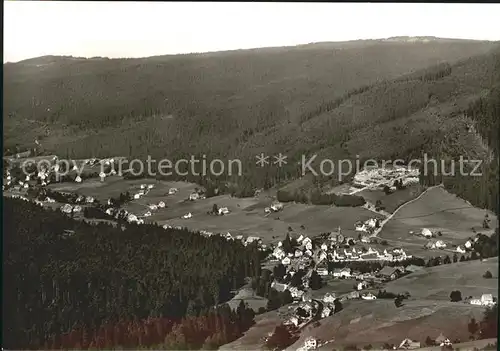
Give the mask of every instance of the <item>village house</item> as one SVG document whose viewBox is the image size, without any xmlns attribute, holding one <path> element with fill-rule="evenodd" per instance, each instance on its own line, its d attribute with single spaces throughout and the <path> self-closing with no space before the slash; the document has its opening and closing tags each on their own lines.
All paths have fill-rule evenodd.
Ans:
<svg viewBox="0 0 500 351">
<path fill-rule="evenodd" d="M 446 247 L 447 245 L 443 242 L 445 241 L 439 240 L 438 239 L 435 243 L 436 248 L 441 249 L 447 248 Z"/>
<path fill-rule="evenodd" d="M 178 189 L 176 188 L 170 188 L 168 193 L 169 195 L 173 195 L 177 193 L 178 191 Z"/>
<path fill-rule="evenodd" d="M 448 338 L 447 338 L 441 333 L 435 340 L 436 345 L 443 346 L 451 346 L 452 344 Z"/>
<path fill-rule="evenodd" d="M 150 210 L 157 210 L 158 206 L 156 204 L 152 204 L 148 206 Z"/>
<path fill-rule="evenodd" d="M 292 325 L 296 327 L 298 326 L 299 322 L 299 321 L 298 317 L 294 316 L 292 316 L 283 322 L 284 325 Z"/>
<path fill-rule="evenodd" d="M 192 218 L 192 216 L 191 212 L 188 213 L 182 216 L 182 219 L 188 219 Z"/>
<path fill-rule="evenodd" d="M 194 192 L 190 194 L 189 199 L 190 201 L 194 201 L 199 199 L 200 197 L 198 193 L 196 192 Z"/>
<path fill-rule="evenodd" d="M 165 202 L 161 201 L 158 203 L 158 207 L 161 208 L 165 208 L 166 205 Z"/>
<path fill-rule="evenodd" d="M 465 248 L 464 248 L 461 246 L 457 246 L 456 251 L 458 253 L 464 253 L 466 252 Z"/>
<path fill-rule="evenodd" d="M 469 239 L 464 245 L 466 249 L 471 249 L 473 245 L 471 241 Z"/>
<path fill-rule="evenodd" d="M 291 259 L 288 257 L 286 257 L 282 259 L 281 263 L 284 265 L 289 265 L 291 263 Z"/>
<path fill-rule="evenodd" d="M 78 213 L 82 211 L 82 207 L 78 205 L 77 205 L 73 207 L 73 212 Z"/>
<path fill-rule="evenodd" d="M 129 213 L 127 216 L 127 221 L 130 223 L 139 221 L 138 220 L 138 219 L 136 215 Z"/>
<path fill-rule="evenodd" d="M 273 252 L 273 256 L 277 259 L 280 260 L 284 258 L 286 254 L 285 255 L 285 251 L 278 246 L 278 247 L 275 248 Z"/>
<path fill-rule="evenodd" d="M 136 199 L 140 199 L 140 198 L 142 194 L 138 193 L 136 194 L 134 194 L 133 198 Z"/>
<path fill-rule="evenodd" d="M 270 207 L 270 208 L 273 212 L 277 212 L 282 210 L 283 208 L 283 204 L 279 203 L 280 202 L 277 202 L 273 203 Z"/>
<path fill-rule="evenodd" d="M 323 302 L 327 304 L 333 304 L 336 298 L 335 293 L 326 293 L 323 298 Z"/>
<path fill-rule="evenodd" d="M 325 251 L 321 250 L 318 254 L 318 263 L 324 261 L 327 257 L 327 253 Z"/>
<path fill-rule="evenodd" d="M 376 298 L 376 296 L 371 293 L 368 293 L 361 296 L 361 298 L 365 300 L 375 300 Z"/>
<path fill-rule="evenodd" d="M 417 349 L 421 347 L 421 346 L 420 342 L 411 340 L 412 339 L 406 338 L 400 343 L 399 348 L 400 349 L 407 349 L 405 350 Z"/>
<path fill-rule="evenodd" d="M 294 300 L 300 300 L 304 292 L 296 287 L 290 287 L 290 289 L 289 290 L 291 295 Z"/>
<path fill-rule="evenodd" d="M 331 315 L 333 311 L 330 307 L 326 306 L 324 306 L 322 311 L 321 314 L 321 318 L 325 318 Z"/>
<path fill-rule="evenodd" d="M 304 345 L 308 350 L 315 349 L 317 346 L 317 340 L 313 337 L 310 336 L 305 340 Z"/>
<path fill-rule="evenodd" d="M 368 287 L 369 284 L 365 281 L 360 281 L 362 282 L 357 283 L 357 290 L 362 290 Z"/>
<path fill-rule="evenodd" d="M 259 237 L 255 236 L 248 236 L 246 239 L 246 243 L 249 244 L 255 241 L 260 241 L 261 239 Z"/>
<path fill-rule="evenodd" d="M 142 216 L 147 217 L 149 217 L 153 214 L 149 211 L 148 211 Z"/>
<path fill-rule="evenodd" d="M 334 277 L 341 278 L 350 278 L 351 276 L 351 269 L 347 267 L 346 268 L 338 269 L 334 269 L 333 274 Z"/>
<path fill-rule="evenodd" d="M 472 299 L 468 302 L 471 304 L 476 305 L 487 306 L 491 306 L 495 304 L 492 294 L 483 294 L 481 298 L 479 299 Z"/>
<path fill-rule="evenodd" d="M 225 215 L 230 213 L 230 212 L 227 207 L 222 207 L 218 209 L 218 215 Z"/>
<path fill-rule="evenodd" d="M 318 275 L 323 276 L 327 276 L 328 274 L 328 269 L 324 267 L 319 267 L 318 269 L 317 267 L 317 271 L 316 269 Z"/>
<path fill-rule="evenodd" d="M 400 276 L 401 272 L 398 268 L 386 266 L 379 271 L 377 275 L 386 280 L 394 280 L 398 277 Z"/>
<path fill-rule="evenodd" d="M 68 214 L 72 212 L 73 208 L 70 204 L 66 204 L 62 206 L 61 206 L 60 210 L 62 211 L 60 212 L 66 213 Z"/>
<path fill-rule="evenodd" d="M 423 228 L 421 232 L 421 235 L 427 238 L 432 238 L 433 234 L 432 233 L 429 229 L 425 228 Z"/>
</svg>

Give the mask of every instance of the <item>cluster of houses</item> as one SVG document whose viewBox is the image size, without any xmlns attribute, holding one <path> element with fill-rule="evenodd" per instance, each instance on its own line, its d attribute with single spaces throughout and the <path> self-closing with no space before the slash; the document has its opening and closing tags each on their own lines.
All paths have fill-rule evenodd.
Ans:
<svg viewBox="0 0 500 351">
<path fill-rule="evenodd" d="M 443 250 L 448 246 L 443 240 L 439 239 L 433 239 L 439 236 L 439 231 L 437 235 L 428 228 L 423 228 L 420 233 L 420 236 L 430 240 L 424 245 L 424 248 L 429 249 L 439 249 Z M 454 251 L 458 253 L 465 253 L 472 250 L 475 242 L 479 239 L 477 236 L 475 238 L 471 238 L 466 241 L 461 245 L 457 245 Z M 414 234 L 411 231 L 410 234 Z"/>
<path fill-rule="evenodd" d="M 189 201 L 194 201 L 202 199 L 204 199 L 207 197 L 204 194 L 203 190 L 194 190 L 189 196 Z"/>
<path fill-rule="evenodd" d="M 419 182 L 419 169 L 411 169 L 407 167 L 388 168 L 368 167 L 356 173 L 353 180 L 352 185 L 358 188 L 364 188 L 364 187 L 381 185 L 382 187 L 393 180 L 400 178 L 403 180 L 403 186 L 414 184 Z"/>
<path fill-rule="evenodd" d="M 307 351 L 314 350 L 318 349 L 328 343 L 316 338 L 312 336 L 308 336 L 304 341 L 303 345 L 296 350 L 299 351 Z M 422 343 L 418 341 L 415 341 L 409 338 L 405 338 L 398 346 L 394 346 L 393 349 L 406 350 L 413 350 L 422 348 Z M 442 347 L 452 347 L 452 343 L 449 338 L 445 337 L 442 333 L 434 340 L 435 345 Z"/>
<path fill-rule="evenodd" d="M 74 206 L 70 204 L 65 204 L 60 207 L 61 212 L 68 214 L 74 213 L 78 213 L 82 211 L 82 207 L 79 205 L 74 205 Z"/>
<path fill-rule="evenodd" d="M 136 215 L 124 209 L 114 208 L 115 207 L 111 207 L 107 209 L 106 209 L 105 213 L 108 215 L 117 219 L 124 219 L 129 223 L 144 224 L 144 220 L 140 218 Z"/>
<path fill-rule="evenodd" d="M 147 195 L 147 192 L 148 194 L 150 190 L 154 188 L 154 184 L 141 184 L 140 186 L 140 190 L 135 194 L 133 195 L 133 199 L 139 199 L 143 196 Z"/>
<path fill-rule="evenodd" d="M 284 320 L 283 324 L 293 326 L 297 328 L 300 328 L 312 320 L 313 317 L 317 314 L 319 307 L 318 302 L 313 300 L 310 293 L 305 293 L 301 295 L 301 301 L 298 303 L 291 306 L 292 310 L 288 317 Z M 322 311 L 322 315 L 326 315 L 323 318 L 330 315 L 331 311 L 330 307 L 324 305 Z"/>
<path fill-rule="evenodd" d="M 422 347 L 421 342 L 417 341 L 415 341 L 409 338 L 405 338 L 400 344 L 398 348 L 397 349 L 408 350 L 418 349 Z M 452 342 L 446 337 L 441 333 L 434 341 L 435 345 L 437 345 L 441 347 L 452 347 Z M 396 349 L 396 348 L 395 346 L 394 349 Z"/>
<path fill-rule="evenodd" d="M 286 253 L 282 242 L 278 242 L 272 253 L 273 258 L 280 261 L 283 265 L 287 266 L 292 264 L 296 261 L 303 261 L 303 257 L 316 258 L 316 263 L 327 262 L 374 261 L 401 261 L 412 257 L 411 255 L 407 255 L 403 248 L 393 248 L 390 252 L 386 249 L 382 252 L 370 247 L 367 249 L 362 248 L 358 249 L 354 247 L 341 249 L 341 247 L 346 245 L 353 246 L 359 241 L 353 238 L 345 237 L 341 234 L 332 233 L 324 242 L 314 249 L 312 241 L 309 237 L 300 236 L 297 240 L 299 246 L 292 252 Z M 317 273 L 324 275 L 324 268 Z"/>
</svg>

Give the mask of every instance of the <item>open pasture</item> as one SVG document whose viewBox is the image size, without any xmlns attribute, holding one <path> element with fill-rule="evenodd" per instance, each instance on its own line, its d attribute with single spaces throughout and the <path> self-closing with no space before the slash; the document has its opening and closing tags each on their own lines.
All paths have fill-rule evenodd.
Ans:
<svg viewBox="0 0 500 351">
<path fill-rule="evenodd" d="M 420 300 L 416 301 L 405 301 L 403 306 L 396 308 L 392 299 L 381 299 L 372 301 L 356 300 L 344 302 L 344 309 L 336 314 L 321 320 L 318 327 L 310 326 L 302 331 L 300 339 L 286 350 L 295 350 L 302 345 L 306 337 L 311 336 L 324 341 L 333 340 L 319 350 L 341 349 L 348 345 L 355 345 L 360 348 L 371 343 L 374 349 L 380 349 L 384 343 L 399 345 L 401 341 L 408 337 L 424 344 L 427 335 L 434 339 L 442 332 L 449 339 L 468 339 L 468 323 L 472 317 L 480 320 L 484 310 L 471 305 L 441 301 Z"/>
<path fill-rule="evenodd" d="M 288 231 L 288 227 L 292 228 L 292 234 L 297 236 L 301 234 L 315 236 L 321 233 L 334 231 L 340 226 L 344 234 L 352 236 L 356 235 L 354 228 L 355 221 L 364 220 L 374 217 L 373 213 L 363 208 L 318 206 L 290 203 L 285 203 L 282 211 L 268 215 L 264 214 L 264 208 L 272 203 L 271 199 L 254 198 L 233 198 L 227 195 L 223 195 L 202 200 L 182 202 L 163 211 L 159 211 L 149 218 L 150 221 L 155 221 L 161 224 L 167 223 L 173 226 L 184 226 L 191 229 L 224 233 L 229 232 L 234 235 L 258 236 L 267 242 L 281 240 Z M 227 207 L 232 213 L 222 216 L 214 216 L 206 213 L 212 210 L 214 203 L 221 207 Z M 190 219 L 184 219 L 180 217 L 189 212 L 194 216 Z"/>
<path fill-rule="evenodd" d="M 385 207 L 385 212 L 393 213 L 398 207 L 407 202 L 419 196 L 423 192 L 423 188 L 419 185 L 413 185 L 401 190 L 398 190 L 386 195 L 383 190 L 377 189 L 366 189 L 356 194 L 363 197 L 367 201 L 375 205 L 378 200 L 382 201 L 382 206 Z"/>
<path fill-rule="evenodd" d="M 463 298 L 470 296 L 480 298 L 483 293 L 490 293 L 494 296 L 498 296 L 498 258 L 490 258 L 482 261 L 477 260 L 473 261 L 461 262 L 427 268 L 421 271 L 413 273 L 391 282 L 386 285 L 386 290 L 396 293 L 400 293 L 406 291 L 410 292 L 412 298 L 438 300 L 449 301 L 449 296 L 452 290 L 460 290 Z M 483 274 L 489 270 L 494 277 L 490 279 L 483 278 Z"/>
<path fill-rule="evenodd" d="M 496 216 L 489 211 L 476 208 L 471 205 L 467 202 L 441 188 L 437 187 L 429 190 L 417 200 L 401 208 L 394 216 L 384 227 L 379 235 L 383 239 L 405 242 L 424 245 L 427 241 L 423 238 L 410 235 L 409 232 L 420 233 L 423 228 L 427 228 L 435 232 L 441 231 L 442 235 L 439 239 L 443 240 L 448 246 L 461 244 L 474 234 L 471 228 L 475 228 L 479 232 L 489 235 L 493 233 L 493 228 L 497 222 Z M 491 220 L 492 229 L 484 230 L 481 225 L 487 212 Z"/>
</svg>

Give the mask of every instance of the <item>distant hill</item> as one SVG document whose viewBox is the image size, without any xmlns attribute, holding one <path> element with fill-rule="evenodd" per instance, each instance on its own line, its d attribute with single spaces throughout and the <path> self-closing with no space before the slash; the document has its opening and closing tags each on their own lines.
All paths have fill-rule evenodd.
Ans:
<svg viewBox="0 0 500 351">
<path fill-rule="evenodd" d="M 466 133 L 466 126 L 475 123 L 466 113 L 477 99 L 491 97 L 498 84 L 500 45 L 495 42 L 420 37 L 414 38 L 399 37 L 379 40 L 367 40 L 339 43 L 317 43 L 291 47 L 244 50 L 199 54 L 159 56 L 139 59 L 91 59 L 47 56 L 4 66 L 4 144 L 7 149 L 32 147 L 36 136 L 47 152 L 73 157 L 105 156 L 118 154 L 130 157 L 176 158 L 188 154 L 238 158 L 247 164 L 245 178 L 232 181 L 250 183 L 250 187 L 269 186 L 297 177 L 297 166 L 291 162 L 285 169 L 255 169 L 254 156 L 262 151 L 268 154 L 286 153 L 292 162 L 305 153 L 339 159 L 359 155 L 363 158 L 413 157 L 427 151 L 454 157 L 466 149 L 468 155 L 485 157 L 495 143 L 491 140 L 485 144 L 483 133 Z"/>
</svg>

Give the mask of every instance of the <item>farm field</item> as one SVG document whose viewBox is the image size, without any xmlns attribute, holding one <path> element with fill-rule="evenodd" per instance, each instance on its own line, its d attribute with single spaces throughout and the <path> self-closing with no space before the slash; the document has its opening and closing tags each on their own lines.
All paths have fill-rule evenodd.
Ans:
<svg viewBox="0 0 500 351">
<path fill-rule="evenodd" d="M 363 208 L 324 206 L 319 206 L 291 203 L 285 203 L 282 211 L 268 215 L 264 214 L 264 208 L 270 205 L 273 200 L 268 196 L 262 193 L 259 197 L 239 198 L 223 195 L 192 201 L 188 201 L 189 196 L 198 186 L 192 183 L 160 181 L 148 179 L 126 180 L 118 176 L 109 176 L 103 183 L 98 179 L 88 179 L 80 183 L 69 182 L 49 184 L 49 188 L 56 191 L 73 192 L 86 196 L 92 196 L 102 202 L 112 197 L 117 197 L 120 193 L 128 191 L 133 194 L 139 191 L 141 184 L 155 184 L 154 188 L 141 198 L 132 200 L 122 207 L 128 211 L 140 216 L 149 211 L 147 206 L 151 204 L 157 204 L 161 201 L 166 202 L 166 208 L 153 211 L 152 216 L 144 218 L 146 222 L 186 227 L 193 230 L 204 230 L 216 233 L 224 233 L 229 232 L 233 235 L 258 236 L 267 242 L 281 240 L 291 227 L 296 236 L 303 234 L 313 237 L 321 233 L 334 231 L 340 226 L 344 234 L 348 236 L 358 236 L 353 227 L 357 221 L 381 216 Z M 219 207 L 227 207 L 230 211 L 229 215 L 219 216 L 210 215 L 206 212 L 212 211 L 214 203 Z M 168 195 L 168 190 L 174 187 L 179 191 L 173 195 Z M 189 219 L 180 218 L 189 212 L 194 216 Z"/>
<path fill-rule="evenodd" d="M 366 189 L 356 194 L 362 197 L 367 201 L 373 204 L 380 200 L 385 208 L 385 212 L 393 213 L 398 207 L 407 202 L 419 196 L 424 190 L 421 186 L 417 185 L 413 185 L 401 190 L 394 191 L 392 194 L 386 195 L 383 190 L 377 189 L 372 190 L 370 189 Z"/>
<path fill-rule="evenodd" d="M 267 242 L 281 240 L 288 231 L 288 227 L 291 227 L 294 233 L 315 236 L 324 232 L 331 232 L 340 226 L 346 235 L 355 236 L 354 225 L 357 220 L 365 220 L 374 217 L 373 213 L 362 208 L 319 206 L 313 206 L 291 203 L 285 203 L 283 211 L 265 216 L 264 207 L 270 205 L 271 200 L 262 200 L 254 198 L 244 199 L 233 198 L 223 195 L 193 202 L 180 204 L 168 212 L 164 211 L 150 217 L 150 221 L 156 221 L 161 224 L 168 223 L 173 226 L 184 226 L 191 229 L 218 232 L 229 232 L 234 235 L 258 236 Z M 206 213 L 212 210 L 213 204 L 220 206 L 227 206 L 231 213 L 224 216 L 214 216 Z M 187 220 L 179 217 L 189 212 L 194 216 Z M 306 229 L 299 229 L 303 225 Z"/>
<path fill-rule="evenodd" d="M 413 231 L 418 234 L 423 228 L 427 228 L 433 231 L 441 231 L 442 235 L 439 239 L 443 240 L 446 244 L 461 244 L 474 234 L 472 228 L 484 234 L 491 235 L 494 229 L 482 230 L 482 224 L 485 214 L 489 215 L 493 227 L 497 222 L 496 216 L 489 211 L 476 208 L 471 205 L 467 202 L 461 199 L 441 188 L 437 187 L 430 190 L 417 200 L 401 208 L 394 216 L 384 227 L 379 235 L 380 238 L 392 241 L 403 243 L 423 245 L 428 241 L 423 238 L 409 235 L 409 231 Z"/>
<path fill-rule="evenodd" d="M 449 301 L 449 296 L 452 290 L 460 290 L 463 298 L 471 296 L 479 299 L 483 293 L 490 293 L 498 297 L 498 257 L 480 261 L 478 260 L 474 261 L 460 262 L 427 268 L 419 272 L 415 272 L 387 284 L 385 288 L 389 292 L 400 293 L 406 291 L 410 292 L 412 298 Z M 494 275 L 492 279 L 486 279 L 481 276 L 488 270 Z"/>
<path fill-rule="evenodd" d="M 355 345 L 360 348 L 370 343 L 374 348 L 380 347 L 385 343 L 398 344 L 407 337 L 423 343 L 427 337 L 436 338 L 441 332 L 450 339 L 464 339 L 468 334 L 467 324 L 472 317 L 478 319 L 482 317 L 484 309 L 477 306 L 440 301 L 423 300 L 413 301 L 406 301 L 403 306 L 396 308 L 392 299 L 386 300 L 381 299 L 372 301 L 359 300 L 346 302 L 343 310 L 334 315 L 320 321 L 320 326 L 316 327 L 311 326 L 302 331 L 300 339 L 286 350 L 295 350 L 302 345 L 306 337 L 312 336 L 323 341 L 335 340 L 319 349 L 324 351 L 344 347 L 348 345 Z"/>
<path fill-rule="evenodd" d="M 321 289 L 315 290 L 311 290 L 312 298 L 317 299 L 322 299 L 326 293 L 335 293 L 336 296 L 338 296 L 349 293 L 349 292 L 353 291 L 353 285 L 357 283 L 355 279 L 334 279 L 331 275 L 322 277 L 325 284 Z"/>
</svg>

